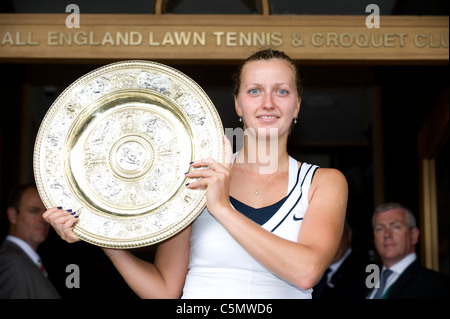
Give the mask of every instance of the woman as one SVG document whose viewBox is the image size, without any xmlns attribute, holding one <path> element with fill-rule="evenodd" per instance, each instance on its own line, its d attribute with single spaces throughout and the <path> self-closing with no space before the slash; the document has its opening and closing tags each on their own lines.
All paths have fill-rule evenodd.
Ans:
<svg viewBox="0 0 450 319">
<path fill-rule="evenodd" d="M 227 153 L 224 165 L 210 159 L 197 160 L 190 165 L 194 168 L 206 167 L 210 169 L 193 170 L 186 175 L 191 181 L 186 187 L 193 188 L 206 187 L 207 207 L 194 223 L 173 237 L 159 244 L 153 264 L 141 260 L 124 250 L 103 249 L 131 288 L 142 298 L 252 298 L 311 298 L 311 289 L 329 264 L 337 249 L 342 232 L 347 200 L 347 182 L 338 170 L 321 168 L 294 160 L 287 152 L 287 141 L 292 122 L 296 122 L 300 107 L 302 90 L 298 73 L 293 61 L 282 52 L 269 49 L 257 52 L 245 61 L 235 79 L 235 106 L 237 114 L 243 122 L 246 136 L 242 150 L 233 156 L 229 140 L 223 139 Z M 67 242 L 78 241 L 71 230 L 77 219 L 61 209 L 51 208 L 43 216 Z"/>
</svg>

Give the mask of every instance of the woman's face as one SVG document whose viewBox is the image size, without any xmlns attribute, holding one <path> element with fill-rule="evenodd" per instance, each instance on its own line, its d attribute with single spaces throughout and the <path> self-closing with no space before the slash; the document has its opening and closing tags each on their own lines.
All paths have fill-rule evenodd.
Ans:
<svg viewBox="0 0 450 319">
<path fill-rule="evenodd" d="M 241 76 L 241 85 L 239 90 L 239 94 L 235 98 L 235 105 L 237 114 L 243 118 L 244 124 L 244 129 L 253 128 L 257 134 L 263 132 L 267 135 L 271 129 L 275 129 L 279 137 L 288 136 L 292 120 L 298 116 L 300 105 L 300 98 L 298 97 L 295 79 L 292 68 L 285 61 L 278 59 L 250 61 L 243 68 Z"/>
</svg>

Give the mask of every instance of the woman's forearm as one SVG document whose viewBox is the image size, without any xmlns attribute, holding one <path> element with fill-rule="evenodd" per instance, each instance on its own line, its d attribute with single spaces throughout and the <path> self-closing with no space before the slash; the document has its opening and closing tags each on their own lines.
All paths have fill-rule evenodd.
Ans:
<svg viewBox="0 0 450 319">
<path fill-rule="evenodd" d="M 140 259 L 130 252 L 125 250 L 103 249 L 105 253 L 130 287 L 139 297 L 151 299 L 164 298 L 179 298 L 181 295 L 188 268 L 189 256 L 189 249 L 190 227 L 187 228 L 173 237 L 163 242 L 159 243 L 156 251 L 155 258 L 153 263 Z"/>
</svg>

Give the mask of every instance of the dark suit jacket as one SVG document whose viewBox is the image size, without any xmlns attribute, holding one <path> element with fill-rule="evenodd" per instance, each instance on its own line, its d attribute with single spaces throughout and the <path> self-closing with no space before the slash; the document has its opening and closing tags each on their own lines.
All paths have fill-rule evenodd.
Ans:
<svg viewBox="0 0 450 319">
<path fill-rule="evenodd" d="M 417 258 L 413 263 L 412 262 L 389 288 L 385 299 L 449 299 L 449 277 L 444 274 L 428 269 L 420 264 L 420 262 Z M 370 294 L 370 290 L 368 290 L 366 295 Z"/>
<path fill-rule="evenodd" d="M 363 299 L 366 289 L 365 280 L 368 274 L 364 271 L 369 263 L 367 256 L 354 250 L 342 263 L 336 272 L 332 276 L 331 281 L 334 285 L 333 289 L 328 286 L 321 286 L 320 283 L 314 288 L 312 293 L 313 299 L 333 299 L 337 300 L 350 299 Z"/>
<path fill-rule="evenodd" d="M 38 268 L 23 250 L 15 244 L 5 239 L 0 249 L 0 299 L 56 299 L 61 297 L 52 284 Z"/>
</svg>

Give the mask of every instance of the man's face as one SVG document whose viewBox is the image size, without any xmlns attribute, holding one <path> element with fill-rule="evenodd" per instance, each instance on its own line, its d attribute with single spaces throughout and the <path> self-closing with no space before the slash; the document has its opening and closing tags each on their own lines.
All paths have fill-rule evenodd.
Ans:
<svg viewBox="0 0 450 319">
<path fill-rule="evenodd" d="M 376 215 L 374 223 L 374 244 L 384 264 L 388 267 L 400 261 L 403 257 L 415 251 L 415 246 L 418 241 L 419 231 L 416 227 L 410 228 L 408 224 L 406 212 L 402 209 L 398 208 L 379 213 Z"/>
<path fill-rule="evenodd" d="M 8 208 L 8 215 L 11 225 L 11 230 L 10 234 L 23 240 L 36 250 L 38 245 L 42 243 L 47 237 L 50 225 L 42 218 L 42 215 L 46 209 L 36 189 L 32 188 L 27 188 L 22 197 L 18 212 L 13 208 Z"/>
</svg>

